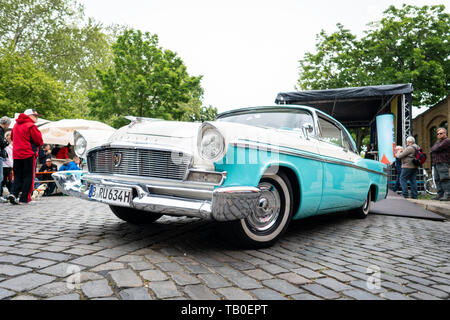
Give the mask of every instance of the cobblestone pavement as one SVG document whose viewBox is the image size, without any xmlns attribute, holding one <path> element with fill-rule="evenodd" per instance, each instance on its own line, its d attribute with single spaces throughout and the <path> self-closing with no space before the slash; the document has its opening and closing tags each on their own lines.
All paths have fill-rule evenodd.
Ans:
<svg viewBox="0 0 450 320">
<path fill-rule="evenodd" d="M 41 199 L 31 205 L 14 206 L 9 204 L 0 204 L 0 299 L 227 299 L 287 299 L 291 300 L 318 299 L 450 299 L 450 223 L 398 217 L 371 215 L 365 220 L 355 220 L 342 213 L 311 218 L 294 222 L 284 237 L 273 248 L 257 250 L 241 250 L 228 246 L 226 242 L 216 237 L 219 224 L 191 218 L 162 217 L 157 223 L 145 226 L 134 226 L 123 222 L 114 216 L 106 205 L 89 202 L 70 197 L 52 197 Z"/>
</svg>

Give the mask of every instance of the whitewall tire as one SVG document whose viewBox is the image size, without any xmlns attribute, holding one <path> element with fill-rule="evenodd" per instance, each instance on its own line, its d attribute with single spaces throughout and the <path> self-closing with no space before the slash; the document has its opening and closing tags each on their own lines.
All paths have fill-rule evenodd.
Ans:
<svg viewBox="0 0 450 320">
<path fill-rule="evenodd" d="M 294 207 L 293 191 L 288 178 L 283 172 L 279 172 L 275 175 L 268 175 L 262 177 L 258 186 L 262 190 L 259 202 L 259 206 L 255 213 L 243 219 L 226 223 L 222 230 L 231 241 L 240 247 L 251 248 L 263 248 L 272 246 L 281 236 L 286 230 L 292 218 Z"/>
</svg>

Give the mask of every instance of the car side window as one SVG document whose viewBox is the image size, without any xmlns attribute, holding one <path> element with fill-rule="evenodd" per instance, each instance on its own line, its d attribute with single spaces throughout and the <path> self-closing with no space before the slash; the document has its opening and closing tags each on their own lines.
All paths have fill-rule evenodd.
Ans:
<svg viewBox="0 0 450 320">
<path fill-rule="evenodd" d="M 321 140 L 325 141 L 326 142 L 334 144 L 341 147 L 343 146 L 342 137 L 342 133 L 340 129 L 334 124 L 331 122 L 320 117 L 319 118 L 319 123 L 321 131 Z"/>
</svg>

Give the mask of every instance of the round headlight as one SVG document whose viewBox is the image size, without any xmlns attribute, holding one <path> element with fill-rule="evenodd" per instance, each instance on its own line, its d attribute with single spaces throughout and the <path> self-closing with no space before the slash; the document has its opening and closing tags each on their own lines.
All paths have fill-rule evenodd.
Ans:
<svg viewBox="0 0 450 320">
<path fill-rule="evenodd" d="M 87 142 L 85 138 L 81 136 L 80 136 L 75 140 L 75 144 L 74 149 L 76 155 L 80 157 L 83 157 L 84 153 L 86 152 Z"/>
<path fill-rule="evenodd" d="M 225 143 L 224 138 L 220 132 L 216 129 L 212 127 L 206 127 L 202 132 L 201 140 L 199 142 L 199 148 L 200 156 L 204 159 L 210 161 L 216 161 L 223 157 L 223 155 L 225 148 Z"/>
</svg>

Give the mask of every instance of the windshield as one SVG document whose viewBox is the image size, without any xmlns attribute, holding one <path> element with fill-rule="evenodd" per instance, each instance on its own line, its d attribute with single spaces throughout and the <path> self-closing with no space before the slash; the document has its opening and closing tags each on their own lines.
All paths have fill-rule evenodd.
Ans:
<svg viewBox="0 0 450 320">
<path fill-rule="evenodd" d="M 313 120 L 312 116 L 309 112 L 301 110 L 297 110 L 294 112 L 282 112 L 276 111 L 270 112 L 248 113 L 244 113 L 232 115 L 217 119 L 217 121 L 222 121 L 238 123 L 255 126 L 262 127 L 268 127 L 277 129 L 290 130 L 301 130 L 304 124 L 308 123 L 312 125 L 313 124 Z"/>
</svg>

